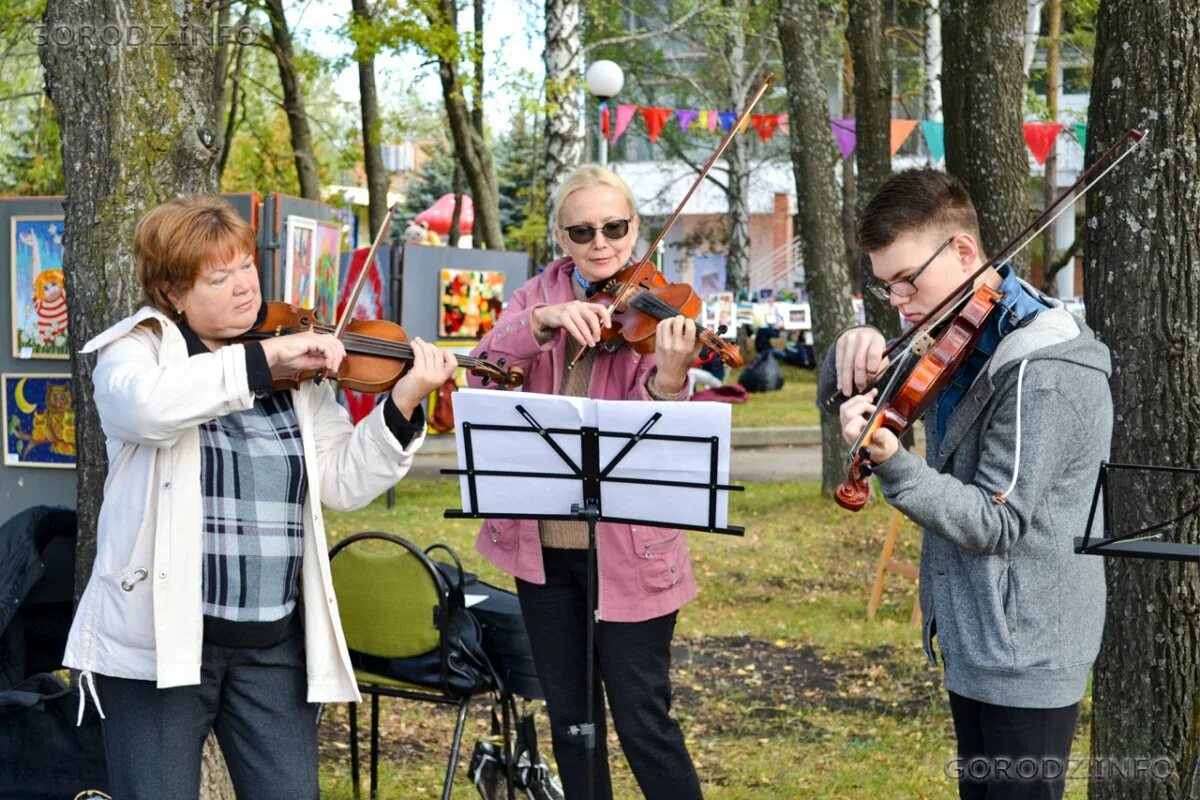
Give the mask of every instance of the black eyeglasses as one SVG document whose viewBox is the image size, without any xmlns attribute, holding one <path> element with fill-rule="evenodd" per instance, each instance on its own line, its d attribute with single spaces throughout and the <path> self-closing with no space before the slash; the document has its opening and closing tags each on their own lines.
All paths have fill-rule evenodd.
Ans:
<svg viewBox="0 0 1200 800">
<path fill-rule="evenodd" d="M 586 244 L 593 240 L 597 231 L 601 232 L 607 240 L 618 240 L 623 238 L 627 235 L 631 219 L 611 220 L 598 228 L 594 226 L 584 224 L 567 226 L 562 226 L 572 241 L 579 244 Z"/>
<path fill-rule="evenodd" d="M 915 281 L 921 274 L 957 236 L 952 236 L 941 244 L 927 260 L 916 270 L 912 274 L 891 283 L 884 283 L 876 279 L 868 283 L 867 288 L 878 298 L 885 301 L 889 300 L 889 296 L 893 294 L 899 297 L 912 297 L 917 291 Z"/>
</svg>

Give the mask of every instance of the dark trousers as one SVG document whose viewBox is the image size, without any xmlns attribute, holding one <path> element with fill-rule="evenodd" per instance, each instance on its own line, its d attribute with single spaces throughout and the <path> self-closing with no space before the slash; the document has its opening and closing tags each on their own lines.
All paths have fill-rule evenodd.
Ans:
<svg viewBox="0 0 1200 800">
<path fill-rule="evenodd" d="M 294 635 L 270 648 L 233 648 L 203 645 L 200 685 L 157 689 L 155 682 L 95 675 L 97 691 L 105 716 L 102 726 L 112 797 L 116 800 L 196 800 L 199 794 L 202 747 L 210 731 L 215 730 L 238 797 L 256 800 L 316 800 L 319 796 L 317 734 L 318 705 L 306 703 L 307 685 L 303 633 L 298 627 Z"/>
<path fill-rule="evenodd" d="M 606 742 L 605 691 L 619 741 L 641 790 L 647 800 L 690 800 L 701 797 L 700 784 L 677 721 L 671 716 L 670 645 L 677 614 L 673 613 L 639 623 L 597 622 L 595 629 L 596 672 L 593 687 L 596 729 L 596 800 L 612 799 Z M 570 734 L 568 728 L 586 721 L 586 678 L 587 550 L 543 549 L 547 583 L 538 585 L 517 580 L 518 594 L 550 720 L 554 753 L 567 800 L 587 797 L 587 754 L 580 737 Z"/>
<path fill-rule="evenodd" d="M 984 703 L 949 692 L 949 697 L 958 746 L 959 796 L 966 800 L 1062 800 L 1069 766 L 1068 762 L 1078 714 L 1078 704 L 1060 708 L 1042 709 L 1015 708 Z"/>
</svg>

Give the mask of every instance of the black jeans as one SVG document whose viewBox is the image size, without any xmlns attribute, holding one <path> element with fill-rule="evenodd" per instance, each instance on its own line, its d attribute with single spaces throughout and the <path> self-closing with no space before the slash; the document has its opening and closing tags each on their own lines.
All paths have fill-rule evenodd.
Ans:
<svg viewBox="0 0 1200 800">
<path fill-rule="evenodd" d="M 1068 762 L 1079 709 L 1078 703 L 1067 707 L 1044 709 L 1015 708 L 984 703 L 949 692 L 949 697 L 958 746 L 959 796 L 964 800 L 1061 800 L 1069 767 Z"/>
<path fill-rule="evenodd" d="M 317 800 L 319 793 L 317 737 L 318 705 L 306 703 L 307 683 L 303 632 L 297 624 L 294 634 L 277 646 L 262 648 L 233 648 L 203 644 L 200 684 L 158 689 L 154 681 L 95 676 L 98 695 L 106 716 L 102 728 L 113 800 L 195 800 L 199 795 L 202 746 L 210 730 L 215 730 L 238 798 L 265 800 Z"/>
<path fill-rule="evenodd" d="M 673 613 L 639 623 L 597 622 L 595 630 L 596 675 L 593 687 L 596 729 L 596 800 L 612 799 L 606 743 L 605 690 L 619 741 L 641 790 L 647 800 L 689 800 L 702 797 L 698 778 L 678 723 L 671 715 L 670 646 L 677 614 Z M 587 550 L 543 549 L 546 583 L 539 585 L 517 580 L 518 593 L 550 719 L 553 749 L 567 799 L 574 800 L 587 797 L 587 756 L 581 738 L 568 733 L 570 727 L 586 721 L 586 676 Z"/>
</svg>

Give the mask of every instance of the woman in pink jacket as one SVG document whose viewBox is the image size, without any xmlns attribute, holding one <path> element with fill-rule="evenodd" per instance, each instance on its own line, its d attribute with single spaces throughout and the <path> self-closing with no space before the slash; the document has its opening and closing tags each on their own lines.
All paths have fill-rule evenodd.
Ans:
<svg viewBox="0 0 1200 800">
<path fill-rule="evenodd" d="M 653 799 L 688 800 L 701 797 L 699 782 L 678 723 L 671 717 L 670 646 L 678 609 L 697 594 L 683 532 L 673 529 L 601 522 L 597 532 L 598 599 L 595 647 L 598 673 L 594 687 L 586 687 L 587 527 L 582 521 L 487 520 L 476 543 L 483 556 L 514 576 L 550 718 L 554 751 L 568 799 L 586 797 L 587 761 L 582 739 L 567 730 L 585 720 L 587 691 L 596 695 L 596 800 L 612 798 L 606 746 L 604 700 L 606 694 L 620 742 L 644 796 Z M 626 345 L 613 353 L 601 353 L 594 347 L 607 320 L 601 306 L 585 301 L 591 290 L 629 263 L 638 235 L 638 220 L 631 191 L 621 178 L 601 167 L 585 166 L 571 174 L 552 197 L 556 241 L 565 253 L 514 293 L 496 324 L 474 352 L 525 370 L 527 391 L 614 400 L 686 400 L 687 371 L 698 352 L 695 324 L 680 316 L 658 325 L 655 354 L 642 356 Z M 582 347 L 587 352 L 573 369 L 566 369 Z"/>
</svg>

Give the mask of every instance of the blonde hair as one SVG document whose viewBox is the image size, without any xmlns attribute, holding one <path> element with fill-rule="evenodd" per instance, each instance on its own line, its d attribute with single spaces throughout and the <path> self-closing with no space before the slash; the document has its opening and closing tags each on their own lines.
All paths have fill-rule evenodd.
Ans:
<svg viewBox="0 0 1200 800">
<path fill-rule="evenodd" d="M 58 269 L 47 269 L 40 272 L 35 279 L 34 286 L 35 299 L 42 302 L 45 298 L 45 288 L 47 283 L 53 283 L 65 289 L 65 284 L 63 271 Z"/>
<path fill-rule="evenodd" d="M 567 176 L 554 192 L 551 201 L 551 219 L 553 227 L 558 228 L 558 215 L 567 197 L 576 191 L 602 185 L 607 185 L 619 191 L 626 201 L 632 218 L 637 218 L 637 210 L 632 191 L 626 182 L 619 176 L 605 167 L 593 164 L 587 164 L 576 168 Z"/>
<path fill-rule="evenodd" d="M 175 309 L 168 292 L 182 293 L 190 290 L 204 269 L 214 263 L 225 263 L 242 254 L 252 255 L 257 251 L 254 230 L 228 203 L 217 197 L 199 195 L 180 198 L 163 203 L 150 211 L 138 222 L 134 235 L 133 254 L 139 280 L 147 303 L 169 314 Z"/>
</svg>

